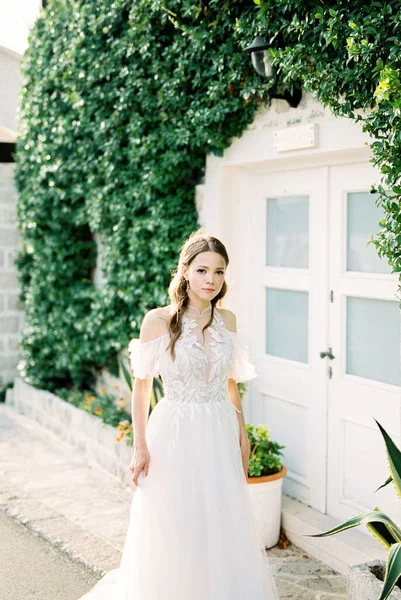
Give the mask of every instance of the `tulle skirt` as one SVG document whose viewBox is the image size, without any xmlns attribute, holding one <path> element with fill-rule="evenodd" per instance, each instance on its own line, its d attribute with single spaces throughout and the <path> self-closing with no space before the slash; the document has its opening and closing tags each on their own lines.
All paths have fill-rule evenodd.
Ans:
<svg viewBox="0 0 401 600">
<path fill-rule="evenodd" d="M 280 600 L 268 558 L 259 537 L 254 510 L 242 464 L 239 443 L 239 424 L 234 406 L 228 397 L 216 402 L 177 402 L 163 397 L 151 413 L 147 424 L 146 437 L 150 455 L 150 464 L 147 477 L 142 470 L 133 493 L 128 527 L 119 568 L 109 571 L 81 600 Z"/>
</svg>

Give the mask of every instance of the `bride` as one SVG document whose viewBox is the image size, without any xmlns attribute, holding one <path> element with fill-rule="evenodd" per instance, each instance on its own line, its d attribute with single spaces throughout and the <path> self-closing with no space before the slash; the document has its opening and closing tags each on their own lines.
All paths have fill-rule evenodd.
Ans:
<svg viewBox="0 0 401 600">
<path fill-rule="evenodd" d="M 248 472 L 249 444 L 237 383 L 256 378 L 255 366 L 250 363 L 247 346 L 236 331 L 236 315 L 229 310 L 217 306 L 227 292 L 225 276 L 229 260 L 225 246 L 216 238 L 199 229 L 186 240 L 181 248 L 178 265 L 169 286 L 170 305 L 149 310 L 143 319 L 139 340 L 130 340 L 129 351 L 134 380 L 132 399 L 132 413 L 134 428 L 134 450 L 130 468 L 135 486 L 131 506 L 129 523 L 119 567 L 108 572 L 81 600 L 280 600 L 268 558 L 260 540 L 246 477 Z M 148 417 L 153 377 L 162 376 L 164 394 Z"/>
</svg>

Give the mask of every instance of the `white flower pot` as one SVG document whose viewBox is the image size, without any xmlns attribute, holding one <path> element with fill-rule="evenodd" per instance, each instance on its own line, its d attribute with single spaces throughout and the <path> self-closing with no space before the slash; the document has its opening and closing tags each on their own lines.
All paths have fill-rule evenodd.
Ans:
<svg viewBox="0 0 401 600">
<path fill-rule="evenodd" d="M 261 540 L 265 547 L 269 548 L 275 546 L 278 542 L 280 534 L 281 516 L 282 486 L 283 479 L 287 473 L 287 467 L 282 464 L 282 468 L 280 472 L 268 476 L 254 477 L 247 477 L 248 487 L 252 500 L 258 525 L 259 533 Z"/>
</svg>

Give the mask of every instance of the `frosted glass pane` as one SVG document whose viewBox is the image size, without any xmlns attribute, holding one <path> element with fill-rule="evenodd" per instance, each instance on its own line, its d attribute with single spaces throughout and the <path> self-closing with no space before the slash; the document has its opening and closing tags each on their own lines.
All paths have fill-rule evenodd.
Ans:
<svg viewBox="0 0 401 600">
<path fill-rule="evenodd" d="M 391 274 L 391 268 L 388 264 L 386 258 L 380 258 L 373 244 L 366 245 L 373 234 L 375 238 L 380 230 L 379 222 L 384 216 L 382 207 L 376 207 L 375 200 L 378 194 L 370 194 L 370 192 L 359 192 L 355 193 L 348 193 L 347 198 L 347 271 Z"/>
<path fill-rule="evenodd" d="M 347 356 L 347 362 L 346 373 L 394 385 L 401 385 L 400 354 L 400 315 L 398 302 L 384 300 L 347 297 L 347 338 L 346 342 Z"/>
<path fill-rule="evenodd" d="M 284 198 L 268 198 L 266 208 L 267 219 L 266 228 L 266 265 L 271 266 L 298 268 L 308 268 L 309 262 L 309 198 L 304 195 Z"/>
<path fill-rule="evenodd" d="M 266 353 L 272 355 L 304 363 L 308 363 L 308 292 L 266 288 Z"/>
</svg>

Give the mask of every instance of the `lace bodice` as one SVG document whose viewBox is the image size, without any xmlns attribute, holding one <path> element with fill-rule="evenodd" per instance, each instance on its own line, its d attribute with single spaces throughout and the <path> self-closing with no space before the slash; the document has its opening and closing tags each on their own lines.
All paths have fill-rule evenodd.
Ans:
<svg viewBox="0 0 401 600">
<path fill-rule="evenodd" d="M 165 396 L 177 400 L 201 402 L 213 402 L 227 396 L 227 379 L 232 378 L 239 383 L 257 377 L 255 366 L 249 361 L 249 353 L 244 339 L 238 333 L 227 330 L 219 309 L 215 309 L 212 323 L 202 334 L 202 328 L 210 319 L 211 305 L 202 312 L 190 304 L 182 317 L 182 333 L 175 345 L 176 360 L 172 360 L 170 350 L 166 350 L 169 340 L 168 333 L 147 342 L 142 342 L 138 339 L 132 339 L 128 347 L 133 375 L 138 378 L 157 377 L 161 374 Z"/>
</svg>

